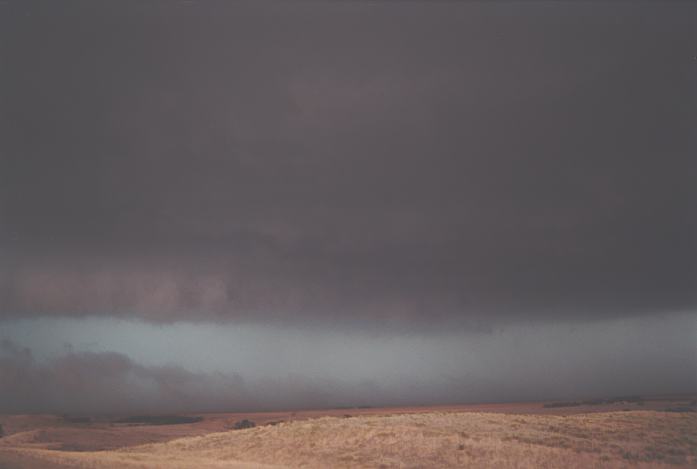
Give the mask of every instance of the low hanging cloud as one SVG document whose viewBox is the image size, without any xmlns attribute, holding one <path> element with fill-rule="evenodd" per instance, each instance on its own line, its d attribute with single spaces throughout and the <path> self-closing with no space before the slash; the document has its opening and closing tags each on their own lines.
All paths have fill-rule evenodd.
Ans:
<svg viewBox="0 0 697 469">
<path fill-rule="evenodd" d="M 238 373 L 197 373 L 175 366 L 145 366 L 137 363 L 125 355 L 114 352 L 67 352 L 46 362 L 37 361 L 30 350 L 6 339 L 0 342 L 0 412 L 14 413 L 37 412 L 106 414 L 143 412 L 148 413 L 223 411 L 242 411 L 328 407 L 346 403 L 382 401 L 379 389 L 370 383 L 351 384 L 335 380 L 319 380 L 296 374 L 290 374 L 282 378 L 267 378 L 248 382 Z"/>
<path fill-rule="evenodd" d="M 423 405 L 456 403 L 593 398 L 635 394 L 694 393 L 697 389 L 697 351 L 694 346 L 697 330 L 695 318 L 688 313 L 653 317 L 607 320 L 578 324 L 519 325 L 488 333 L 454 331 L 425 334 L 376 334 L 363 331 L 284 329 L 273 326 L 247 326 L 194 323 L 167 325 L 102 319 L 34 319 L 23 324 L 0 323 L 7 338 L 0 340 L 0 412 L 145 413 L 270 410 L 329 407 Z"/>
</svg>

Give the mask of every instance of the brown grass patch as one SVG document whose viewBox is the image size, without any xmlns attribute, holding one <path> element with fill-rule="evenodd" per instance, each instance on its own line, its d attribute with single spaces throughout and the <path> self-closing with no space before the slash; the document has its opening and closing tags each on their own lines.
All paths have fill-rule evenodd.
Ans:
<svg viewBox="0 0 697 469">
<path fill-rule="evenodd" d="M 440 412 L 384 416 L 328 417 L 176 439 L 168 442 L 143 445 L 111 451 L 85 452 L 55 451 L 26 447 L 0 449 L 0 463 L 4 452 L 11 451 L 14 458 L 62 467 L 128 468 L 141 467 L 340 467 L 475 467 L 524 468 L 565 467 L 570 468 L 593 467 L 694 467 L 697 463 L 697 415 L 646 411 L 634 411 L 565 416 L 537 415 L 520 416 L 484 413 L 444 413 Z"/>
</svg>

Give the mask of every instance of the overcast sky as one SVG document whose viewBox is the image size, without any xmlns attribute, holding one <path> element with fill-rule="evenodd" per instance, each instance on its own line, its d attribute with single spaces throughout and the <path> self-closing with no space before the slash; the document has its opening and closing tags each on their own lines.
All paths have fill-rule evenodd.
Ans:
<svg viewBox="0 0 697 469">
<path fill-rule="evenodd" d="M 697 6 L 688 2 L 450 2 L 446 1 L 42 2 L 0 1 L 0 341 L 0 382 L 11 374 L 21 377 L 0 390 L 9 397 L 1 410 L 126 410 L 161 405 L 168 409 L 261 408 L 362 403 L 445 402 L 697 390 Z M 74 389 L 71 372 L 98 383 Z M 272 385 L 288 392 L 286 400 L 258 390 Z M 172 352 L 172 344 L 185 343 L 189 353 Z M 247 344 L 244 349 L 224 348 L 225 341 Z M 57 391 L 27 392 L 39 384 Z M 92 404 L 70 395 L 97 396 Z M 179 387 L 177 398 L 161 393 Z"/>
</svg>

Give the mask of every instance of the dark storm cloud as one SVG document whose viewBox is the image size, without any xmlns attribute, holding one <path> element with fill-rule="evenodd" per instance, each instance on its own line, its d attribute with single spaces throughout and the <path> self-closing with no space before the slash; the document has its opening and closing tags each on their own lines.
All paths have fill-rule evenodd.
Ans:
<svg viewBox="0 0 697 469">
<path fill-rule="evenodd" d="M 469 324 L 518 318 L 578 318 L 688 310 L 696 307 L 697 251 L 695 175 L 696 7 L 687 3 L 457 3 L 453 2 L 61 3 L 8 2 L 0 5 L 0 312 L 3 316 L 112 314 L 166 321 L 178 319 L 348 323 L 418 326 L 458 322 Z"/>
</svg>

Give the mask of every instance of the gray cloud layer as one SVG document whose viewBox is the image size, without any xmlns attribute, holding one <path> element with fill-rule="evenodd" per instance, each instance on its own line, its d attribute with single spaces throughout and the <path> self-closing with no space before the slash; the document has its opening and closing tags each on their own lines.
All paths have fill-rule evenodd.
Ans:
<svg viewBox="0 0 697 469">
<path fill-rule="evenodd" d="M 73 2 L 66 4 L 11 2 L 0 5 L 0 310 L 1 316 L 110 314 L 165 322 L 180 319 L 418 327 L 525 319 L 607 317 L 695 309 L 697 272 L 695 168 L 695 6 L 685 2 L 525 4 L 356 2 L 112 3 Z"/>
<path fill-rule="evenodd" d="M 276 327 L 188 324 L 158 326 L 126 321 L 117 322 L 101 319 L 37 319 L 22 325 L 0 322 L 0 329 L 15 340 L 0 340 L 0 412 L 83 412 L 90 413 L 260 410 L 368 405 L 399 405 L 604 397 L 633 394 L 697 392 L 697 322 L 693 316 L 684 314 L 653 318 L 607 320 L 581 325 L 512 326 L 494 333 L 396 334 L 377 336 L 355 331 L 348 333 L 300 330 L 280 330 Z M 56 350 L 63 340 L 76 345 Z"/>
</svg>

